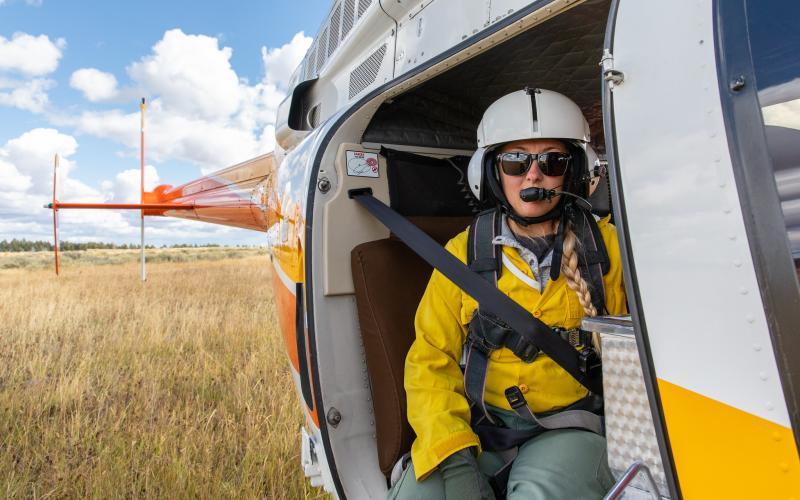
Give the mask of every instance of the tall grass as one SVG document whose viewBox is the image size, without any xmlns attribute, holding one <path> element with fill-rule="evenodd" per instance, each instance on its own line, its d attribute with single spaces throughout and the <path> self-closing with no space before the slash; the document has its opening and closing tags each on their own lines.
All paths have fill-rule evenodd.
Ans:
<svg viewBox="0 0 800 500">
<path fill-rule="evenodd" d="M 64 266 L 62 276 L 55 278 L 51 270 L 17 269 L 0 271 L 0 496 L 13 498 L 80 497 L 218 498 L 222 497 L 315 498 L 323 494 L 307 485 L 299 466 L 299 427 L 304 423 L 277 328 L 265 256 L 252 256 L 229 260 L 151 264 L 147 284 L 139 283 L 136 263 L 107 266 Z"/>
<path fill-rule="evenodd" d="M 201 247 L 196 248 L 178 248 L 146 249 L 146 258 L 148 263 L 167 262 L 193 262 L 199 260 L 218 260 L 248 257 L 256 255 L 266 255 L 266 248 Z M 139 250 L 131 249 L 92 249 L 88 250 L 59 252 L 60 260 L 64 266 L 88 264 L 92 265 L 123 264 L 133 262 L 138 262 L 140 255 Z M 0 252 L 0 269 L 54 268 L 54 257 L 52 252 L 40 251 L 36 252 Z"/>
</svg>

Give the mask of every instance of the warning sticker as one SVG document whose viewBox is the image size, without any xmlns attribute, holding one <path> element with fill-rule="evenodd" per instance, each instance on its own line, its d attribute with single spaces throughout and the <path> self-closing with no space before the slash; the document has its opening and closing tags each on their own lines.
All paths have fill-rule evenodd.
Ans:
<svg viewBox="0 0 800 500">
<path fill-rule="evenodd" d="M 379 177 L 379 169 L 378 154 L 360 151 L 346 151 L 347 175 L 359 177 L 370 177 L 375 178 Z"/>
</svg>

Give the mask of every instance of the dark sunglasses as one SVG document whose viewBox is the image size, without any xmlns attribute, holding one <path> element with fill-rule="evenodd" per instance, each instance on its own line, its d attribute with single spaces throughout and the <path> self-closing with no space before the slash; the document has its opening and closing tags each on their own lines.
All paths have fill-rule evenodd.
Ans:
<svg viewBox="0 0 800 500">
<path fill-rule="evenodd" d="M 506 175 L 515 176 L 525 175 L 529 170 L 534 161 L 538 161 L 539 170 L 546 176 L 559 176 L 564 174 L 569 166 L 572 158 L 568 153 L 558 152 L 532 153 L 520 152 L 507 152 L 499 153 L 496 157 L 497 163 Z"/>
</svg>

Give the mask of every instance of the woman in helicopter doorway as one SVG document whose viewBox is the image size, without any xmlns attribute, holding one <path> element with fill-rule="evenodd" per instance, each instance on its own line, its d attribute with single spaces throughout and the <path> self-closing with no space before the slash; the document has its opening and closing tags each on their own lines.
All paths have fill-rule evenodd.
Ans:
<svg viewBox="0 0 800 500">
<path fill-rule="evenodd" d="M 607 464 L 601 418 L 603 401 L 558 364 L 496 318 L 478 308 L 478 304 L 439 272 L 434 271 L 420 304 L 415 320 L 416 338 L 406 358 L 405 375 L 409 421 L 416 434 L 410 456 L 396 465 L 388 498 L 409 499 L 566 499 L 601 498 L 614 482 Z M 582 316 L 627 313 L 616 231 L 607 218 L 598 221 L 590 212 L 587 200 L 590 178 L 589 159 L 597 158 L 589 145 L 589 127 L 578 106 L 564 95 L 541 89 L 524 89 L 499 98 L 485 112 L 478 129 L 478 147 L 467 170 L 471 189 L 480 201 L 495 204 L 496 208 L 478 215 L 470 227 L 447 243 L 446 249 L 484 277 L 550 328 L 547 333 L 560 336 L 586 360 L 600 355 L 598 341 L 579 329 Z"/>
</svg>

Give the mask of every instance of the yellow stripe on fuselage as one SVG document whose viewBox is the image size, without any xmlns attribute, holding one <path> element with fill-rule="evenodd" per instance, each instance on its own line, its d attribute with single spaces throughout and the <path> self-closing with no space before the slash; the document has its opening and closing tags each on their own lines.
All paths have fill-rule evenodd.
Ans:
<svg viewBox="0 0 800 500">
<path fill-rule="evenodd" d="M 658 384 L 670 442 L 681 491 L 684 499 L 800 499 L 800 459 L 792 430 L 663 380 L 659 379 Z"/>
<path fill-rule="evenodd" d="M 292 246 L 272 246 L 271 251 L 275 259 L 286 277 L 294 283 L 304 282 L 304 275 L 302 250 L 298 245 Z"/>
</svg>

